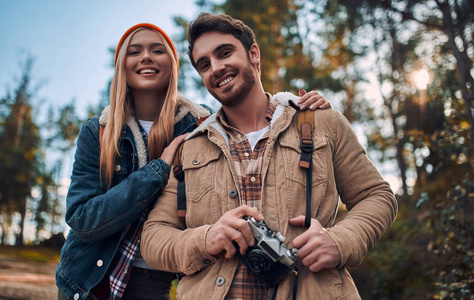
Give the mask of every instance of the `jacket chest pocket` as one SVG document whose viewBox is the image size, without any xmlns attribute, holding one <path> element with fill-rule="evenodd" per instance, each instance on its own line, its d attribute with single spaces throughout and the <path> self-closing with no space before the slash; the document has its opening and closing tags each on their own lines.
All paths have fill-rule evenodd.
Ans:
<svg viewBox="0 0 474 300">
<path fill-rule="evenodd" d="M 194 203 L 199 203 L 204 197 L 208 197 L 214 194 L 212 191 L 215 187 L 216 177 L 219 176 L 219 171 L 217 166 L 217 162 L 221 154 L 217 149 L 208 147 L 204 151 L 201 149 L 194 149 L 194 151 L 183 151 L 182 164 L 185 175 L 186 195 L 187 201 Z"/>
<path fill-rule="evenodd" d="M 284 168 L 287 178 L 292 181 L 306 186 L 306 169 L 299 167 L 299 163 L 301 156 L 300 140 L 298 136 L 291 135 L 281 136 L 279 141 L 282 151 Z M 325 182 L 328 180 L 328 168 L 327 164 L 328 158 L 328 144 L 325 136 L 314 136 L 313 139 L 312 168 L 313 168 L 312 185 L 313 187 Z"/>
<path fill-rule="evenodd" d="M 134 163 L 133 161 L 136 156 L 134 153 L 131 143 L 128 139 L 122 139 L 120 143 L 119 151 L 120 155 L 116 157 L 115 163 L 114 170 L 116 176 L 127 176 L 134 171 L 133 168 Z"/>
<path fill-rule="evenodd" d="M 219 213 L 216 190 L 220 184 L 225 185 L 226 179 L 222 179 L 221 173 L 225 168 L 219 167 L 220 152 L 210 147 L 205 147 L 205 152 L 201 149 L 193 149 L 190 151 L 183 151 L 182 163 L 185 174 L 185 187 L 187 208 L 186 219 L 186 224 L 188 228 L 199 226 L 203 224 L 211 224 L 219 219 Z"/>
<path fill-rule="evenodd" d="M 121 153 L 121 157 L 116 157 L 114 168 L 113 186 L 117 185 L 119 183 L 130 175 L 133 171 L 132 154 L 130 153 Z"/>
<path fill-rule="evenodd" d="M 133 170 L 133 158 L 134 154 L 132 152 L 120 151 L 120 157 L 116 157 L 115 165 L 114 167 L 115 175 L 119 176 L 122 175 L 129 175 Z"/>
</svg>

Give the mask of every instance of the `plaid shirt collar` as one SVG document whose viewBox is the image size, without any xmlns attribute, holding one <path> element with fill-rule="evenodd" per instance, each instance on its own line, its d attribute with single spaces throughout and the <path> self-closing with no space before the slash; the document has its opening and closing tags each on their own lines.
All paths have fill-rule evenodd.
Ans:
<svg viewBox="0 0 474 300">
<path fill-rule="evenodd" d="M 237 132 L 241 133 L 241 131 L 234 127 L 228 124 L 225 114 L 225 113 L 221 107 L 216 114 L 216 120 L 223 128 L 226 132 L 227 133 L 233 132 Z M 265 117 L 265 120 L 268 125 L 271 125 L 272 117 L 273 119 L 273 114 L 275 110 L 278 103 L 269 93 L 266 93 L 267 98 L 269 99 L 268 106 Z"/>
</svg>

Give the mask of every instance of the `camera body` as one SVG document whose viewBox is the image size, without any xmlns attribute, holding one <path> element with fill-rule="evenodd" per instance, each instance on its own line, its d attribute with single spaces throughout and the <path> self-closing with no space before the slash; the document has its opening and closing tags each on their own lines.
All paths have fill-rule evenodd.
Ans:
<svg viewBox="0 0 474 300">
<path fill-rule="evenodd" d="M 287 274 L 296 270 L 295 264 L 297 249 L 293 249 L 289 250 L 283 243 L 286 238 L 279 232 L 276 233 L 269 229 L 264 221 L 258 221 L 251 217 L 246 219 L 250 227 L 255 240 L 255 245 L 249 248 L 244 256 L 238 250 L 236 255 L 243 264 L 248 268 L 250 272 L 258 276 L 270 286 L 274 286 L 282 280 Z M 237 244 L 234 241 L 234 245 L 238 248 Z"/>
</svg>

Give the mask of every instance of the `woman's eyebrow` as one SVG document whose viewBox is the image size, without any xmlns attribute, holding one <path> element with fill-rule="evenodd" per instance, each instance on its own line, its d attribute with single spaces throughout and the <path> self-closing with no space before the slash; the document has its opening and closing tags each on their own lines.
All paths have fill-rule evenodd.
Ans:
<svg viewBox="0 0 474 300">
<path fill-rule="evenodd" d="M 143 45 L 144 44 L 137 43 L 135 44 L 131 44 L 127 47 L 142 47 Z M 152 47 L 159 46 L 164 46 L 164 44 L 162 43 L 152 43 L 151 45 Z"/>
</svg>

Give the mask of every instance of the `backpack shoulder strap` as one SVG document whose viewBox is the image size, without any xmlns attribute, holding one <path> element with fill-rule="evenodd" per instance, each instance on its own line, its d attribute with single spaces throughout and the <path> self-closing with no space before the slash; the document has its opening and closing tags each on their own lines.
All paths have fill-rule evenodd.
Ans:
<svg viewBox="0 0 474 300">
<path fill-rule="evenodd" d="M 175 154 L 173 162 L 173 173 L 175 177 L 178 181 L 177 186 L 177 211 L 178 217 L 185 217 L 186 213 L 186 198 L 185 189 L 184 172 L 182 168 L 181 157 L 183 143 L 178 148 Z"/>
<path fill-rule="evenodd" d="M 297 115 L 298 127 L 299 135 L 301 139 L 300 147 L 301 149 L 301 155 L 299 163 L 300 167 L 306 170 L 306 208 L 305 225 L 308 229 L 311 224 L 311 199 L 312 177 L 312 155 L 314 147 L 312 135 L 314 128 L 314 111 L 308 109 L 303 111 L 298 110 Z"/>
<path fill-rule="evenodd" d="M 302 152 L 299 164 L 299 166 L 306 169 L 310 167 L 311 157 L 313 146 L 312 134 L 314 126 L 314 112 L 308 109 L 304 111 L 297 111 L 298 127 L 299 135 L 301 139 L 300 145 Z"/>
</svg>

